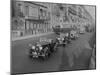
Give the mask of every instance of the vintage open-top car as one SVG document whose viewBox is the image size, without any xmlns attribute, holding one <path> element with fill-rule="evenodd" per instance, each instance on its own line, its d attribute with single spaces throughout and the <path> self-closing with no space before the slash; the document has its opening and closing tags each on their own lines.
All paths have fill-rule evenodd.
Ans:
<svg viewBox="0 0 100 75">
<path fill-rule="evenodd" d="M 71 41 L 69 33 L 63 33 L 65 34 L 60 34 L 60 37 L 55 39 L 57 40 L 55 41 L 57 41 L 59 45 L 61 45 L 65 46 L 65 45 L 70 43 Z"/>
<path fill-rule="evenodd" d="M 30 49 L 29 56 L 32 58 L 41 58 L 45 59 L 49 57 L 51 54 L 57 50 L 57 46 L 56 41 L 55 41 L 51 39 L 45 39 L 47 38 L 43 39 L 39 39 L 41 40 L 34 45 L 30 45 Z"/>
<path fill-rule="evenodd" d="M 65 35 L 64 37 L 56 38 L 56 42 L 59 46 L 63 45 L 61 46 L 66 46 L 66 43 L 67 45 L 70 41 Z"/>
</svg>

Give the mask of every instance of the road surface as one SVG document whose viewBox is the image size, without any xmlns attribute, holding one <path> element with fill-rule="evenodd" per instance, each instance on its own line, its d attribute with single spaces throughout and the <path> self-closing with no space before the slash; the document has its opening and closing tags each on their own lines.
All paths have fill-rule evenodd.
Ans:
<svg viewBox="0 0 100 75">
<path fill-rule="evenodd" d="M 53 53 L 48 60 L 43 61 L 41 60 L 31 60 L 28 56 L 29 46 L 27 46 L 31 43 L 35 43 L 33 42 L 38 41 L 39 37 L 35 38 L 31 38 L 17 41 L 13 41 L 12 44 L 12 61 L 11 65 L 12 73 L 26 73 L 41 72 L 54 71 L 69 70 L 75 70 L 84 69 L 88 69 L 89 61 L 89 60 L 91 56 L 91 49 L 88 43 L 89 38 L 91 37 L 92 33 L 87 33 L 80 35 L 80 36 L 77 40 L 73 40 L 72 43 L 68 45 L 64 48 L 65 47 L 59 47 L 56 53 Z M 42 37 L 50 38 L 52 38 L 59 37 L 57 35 L 53 33 L 54 34 L 47 35 Z"/>
<path fill-rule="evenodd" d="M 87 33 L 85 34 L 79 36 L 81 37 L 77 38 L 79 39 L 71 42 L 73 43 L 69 45 L 64 48 L 63 53 L 62 59 L 62 63 L 59 70 L 88 70 L 89 68 L 90 59 L 92 50 L 88 42 L 88 41 L 92 35 L 92 33 L 90 34 L 91 33 Z"/>
</svg>

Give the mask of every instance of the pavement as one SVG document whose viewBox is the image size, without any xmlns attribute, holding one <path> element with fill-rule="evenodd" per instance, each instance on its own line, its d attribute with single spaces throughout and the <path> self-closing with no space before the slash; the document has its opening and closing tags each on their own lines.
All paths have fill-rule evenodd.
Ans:
<svg viewBox="0 0 100 75">
<path fill-rule="evenodd" d="M 43 37 L 50 38 L 54 39 L 55 37 L 59 37 L 59 36 L 53 33 L 51 34 L 46 35 L 39 37 L 34 37 L 15 41 L 12 41 L 11 52 L 11 57 L 12 55 L 11 59 L 12 59 L 11 65 L 12 65 L 11 67 L 12 73 L 30 73 L 43 72 L 47 72 L 62 71 L 67 70 L 65 71 L 74 70 L 81 70 L 88 69 L 89 64 L 91 55 L 91 48 L 88 43 L 89 38 L 91 37 L 92 33 L 87 33 L 80 35 L 80 36 L 77 40 L 73 40 L 71 44 L 70 44 L 65 47 L 59 47 L 57 51 L 58 52 L 53 53 L 50 57 L 50 58 L 44 61 L 38 60 L 31 60 L 28 56 L 29 48 L 29 44 L 31 43 L 35 44 L 33 43 L 39 40 L 39 38 Z"/>
<path fill-rule="evenodd" d="M 13 37 L 12 36 L 11 41 L 15 41 L 20 40 L 27 39 L 35 37 L 39 37 L 44 36 L 48 34 L 52 34 L 54 32 L 48 32 L 46 33 L 38 34 L 34 35 L 30 35 L 18 37 Z"/>
</svg>

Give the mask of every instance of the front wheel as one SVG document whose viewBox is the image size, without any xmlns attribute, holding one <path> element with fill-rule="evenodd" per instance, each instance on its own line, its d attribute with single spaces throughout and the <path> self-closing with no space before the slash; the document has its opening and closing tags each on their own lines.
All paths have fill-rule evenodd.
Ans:
<svg viewBox="0 0 100 75">
<path fill-rule="evenodd" d="M 54 48 L 54 52 L 58 51 L 57 50 L 58 44 L 59 43 L 55 44 Z"/>
<path fill-rule="evenodd" d="M 45 47 L 47 48 L 44 48 L 44 52 L 42 57 L 43 59 L 47 59 L 50 55 L 50 52 L 49 47 Z"/>
<path fill-rule="evenodd" d="M 67 43 L 70 44 L 71 42 L 71 40 L 67 40 Z"/>
</svg>

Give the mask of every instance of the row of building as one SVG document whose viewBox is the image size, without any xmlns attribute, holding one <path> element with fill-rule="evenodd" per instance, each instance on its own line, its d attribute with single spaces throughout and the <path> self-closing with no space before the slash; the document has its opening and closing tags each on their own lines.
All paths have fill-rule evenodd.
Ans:
<svg viewBox="0 0 100 75">
<path fill-rule="evenodd" d="M 47 7 L 43 5 L 38 4 L 33 2 L 17 1 L 13 1 L 13 5 L 12 8 L 13 6 L 12 11 L 13 9 L 12 14 L 12 27 L 11 25 L 12 31 L 12 35 L 13 37 L 16 36 L 14 37 L 19 36 L 24 36 L 28 35 L 39 34 L 47 32 L 50 32 L 51 31 L 50 24 L 50 12 L 49 12 Z"/>
<path fill-rule="evenodd" d="M 83 6 L 77 5 L 70 5 L 62 4 L 46 3 L 33 2 L 23 1 L 18 1 L 12 0 L 12 19 L 11 26 L 12 32 L 11 30 L 12 34 L 12 37 L 17 37 L 30 35 L 34 35 L 50 32 L 52 32 L 52 26 L 55 26 L 60 25 L 62 27 L 67 27 L 80 26 L 87 25 L 88 23 L 88 26 L 91 22 L 90 18 L 92 18 L 88 14 Z"/>
</svg>

